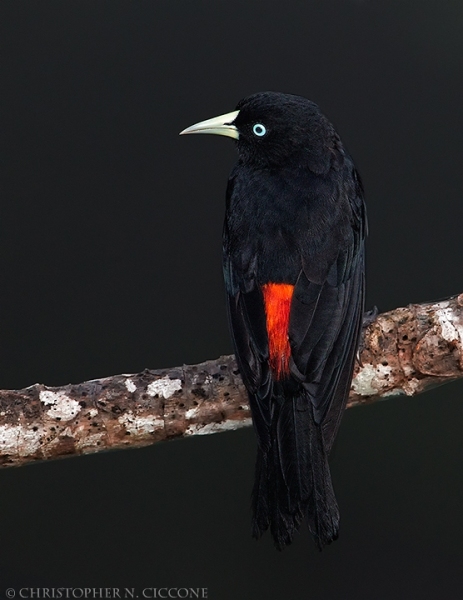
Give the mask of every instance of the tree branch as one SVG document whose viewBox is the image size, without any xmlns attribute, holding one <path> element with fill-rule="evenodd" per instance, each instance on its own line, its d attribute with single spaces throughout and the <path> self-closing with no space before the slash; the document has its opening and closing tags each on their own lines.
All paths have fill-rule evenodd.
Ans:
<svg viewBox="0 0 463 600">
<path fill-rule="evenodd" d="M 252 425 L 247 397 L 233 356 L 226 356 L 197 365 L 158 370 L 148 370 L 132 375 L 121 375 L 60 387 L 48 387 L 39 384 L 17 391 L 0 391 L 0 466 L 17 466 L 33 461 L 127 447 L 136 447 L 183 436 L 208 434 Z M 463 294 L 438 303 L 415 304 L 379 315 L 364 331 L 359 361 L 356 365 L 348 407 L 369 403 L 376 400 L 401 394 L 413 396 L 431 387 L 463 376 Z"/>
</svg>

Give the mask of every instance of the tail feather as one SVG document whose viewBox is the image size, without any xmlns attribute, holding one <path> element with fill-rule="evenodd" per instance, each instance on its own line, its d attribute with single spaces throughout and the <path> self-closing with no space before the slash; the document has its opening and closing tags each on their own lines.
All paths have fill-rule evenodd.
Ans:
<svg viewBox="0 0 463 600">
<path fill-rule="evenodd" d="M 324 446 L 322 428 L 315 423 L 312 406 L 304 390 L 297 394 L 276 403 L 272 419 L 271 446 L 268 450 L 259 448 L 257 457 L 255 483 L 252 496 L 253 518 L 253 534 L 257 539 L 270 527 L 275 544 L 279 550 L 290 544 L 303 519 L 306 519 L 310 530 L 320 548 L 337 538 L 339 527 L 339 513 L 330 476 L 327 453 Z"/>
<path fill-rule="evenodd" d="M 328 460 L 328 455 L 324 446 L 322 429 L 313 419 L 310 438 L 311 454 L 311 465 L 312 491 L 307 507 L 307 518 L 309 529 L 314 537 L 320 550 L 326 545 L 337 539 L 339 532 L 339 525 L 340 515 L 332 483 Z"/>
<path fill-rule="evenodd" d="M 273 472 L 269 498 L 270 500 L 270 529 L 276 546 L 280 551 L 286 546 L 291 543 L 293 536 L 299 527 L 300 521 L 298 506 L 294 502 L 293 497 L 285 482 L 281 462 L 281 458 L 278 444 L 274 443 L 272 446 L 272 456 L 270 460 L 270 472 Z"/>
<path fill-rule="evenodd" d="M 252 510 L 253 514 L 252 525 L 252 536 L 257 539 L 261 537 L 263 533 L 267 530 L 270 524 L 270 516 L 268 483 L 269 479 L 268 472 L 268 454 L 258 449 L 255 471 L 255 480 L 252 495 Z"/>
</svg>

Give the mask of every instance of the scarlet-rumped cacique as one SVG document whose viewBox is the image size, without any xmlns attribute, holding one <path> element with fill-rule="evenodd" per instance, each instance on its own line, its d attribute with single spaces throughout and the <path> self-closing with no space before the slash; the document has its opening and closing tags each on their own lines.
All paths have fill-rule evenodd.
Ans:
<svg viewBox="0 0 463 600">
<path fill-rule="evenodd" d="M 361 329 L 364 303 L 364 240 L 367 227 L 361 180 L 351 159 L 334 128 L 315 103 L 299 96 L 265 91 L 240 100 L 235 111 L 195 124 L 181 133 L 211 133 L 235 138 L 239 158 L 228 181 L 223 239 L 223 265 L 232 338 L 239 370 L 248 393 L 258 448 L 254 489 L 252 495 L 253 535 L 258 538 L 269 526 L 277 548 L 281 549 L 290 543 L 304 518 L 320 549 L 338 537 L 339 512 L 332 484 L 328 460 L 348 397 Z"/>
</svg>

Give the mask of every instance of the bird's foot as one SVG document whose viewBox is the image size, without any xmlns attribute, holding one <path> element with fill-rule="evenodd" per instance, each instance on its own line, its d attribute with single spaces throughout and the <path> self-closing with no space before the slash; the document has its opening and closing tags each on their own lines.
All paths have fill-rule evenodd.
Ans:
<svg viewBox="0 0 463 600">
<path fill-rule="evenodd" d="M 357 360 L 361 368 L 363 365 L 360 358 L 362 352 L 364 348 L 364 337 L 365 331 L 368 327 L 370 325 L 375 321 L 379 313 L 378 307 L 374 306 L 373 308 L 369 310 L 364 312 L 363 316 L 362 325 L 362 332 L 357 353 Z"/>
</svg>

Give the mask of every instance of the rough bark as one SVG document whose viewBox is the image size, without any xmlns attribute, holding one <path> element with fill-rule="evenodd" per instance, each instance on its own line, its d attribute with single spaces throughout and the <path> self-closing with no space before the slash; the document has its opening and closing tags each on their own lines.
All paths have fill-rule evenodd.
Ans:
<svg viewBox="0 0 463 600">
<path fill-rule="evenodd" d="M 63 387 L 49 387 L 39 384 L 17 391 L 0 391 L 0 466 L 17 466 L 33 461 L 119 448 L 143 446 L 163 440 L 192 435 L 203 435 L 250 425 L 251 421 L 246 393 L 233 356 L 226 356 L 197 365 L 158 370 L 146 370 L 137 374 L 116 376 Z M 350 407 L 401 394 L 413 396 L 433 386 L 461 377 L 463 373 L 463 294 L 441 302 L 409 305 L 380 315 L 365 329 L 348 405 Z"/>
</svg>

